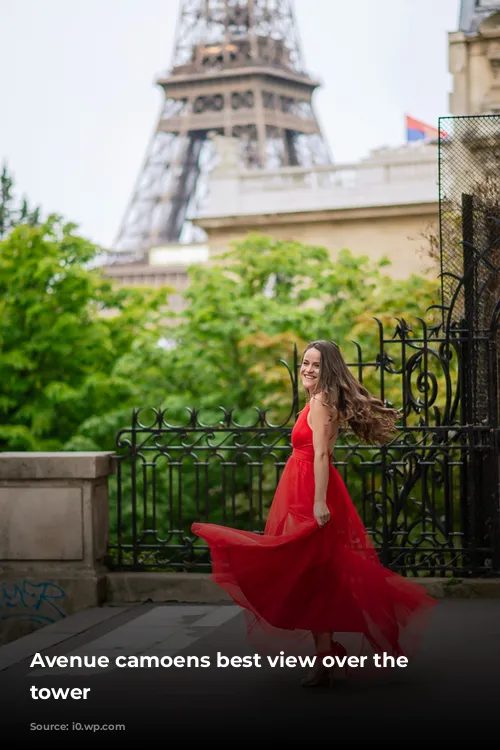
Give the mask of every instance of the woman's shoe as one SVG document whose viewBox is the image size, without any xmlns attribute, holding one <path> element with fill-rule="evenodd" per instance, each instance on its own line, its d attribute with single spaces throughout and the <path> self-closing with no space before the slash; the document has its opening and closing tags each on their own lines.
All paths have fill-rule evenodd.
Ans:
<svg viewBox="0 0 500 750">
<path fill-rule="evenodd" d="M 347 656 L 347 652 L 344 646 L 338 642 L 332 641 L 331 650 L 326 652 L 318 653 L 316 659 L 314 666 L 301 682 L 302 687 L 332 686 L 335 676 L 335 669 L 343 668 L 345 677 L 349 676 L 348 675 L 347 657 L 342 667 L 339 667 L 337 662 L 328 667 L 323 664 L 323 658 L 329 656 L 342 658 Z"/>
<path fill-rule="evenodd" d="M 344 669 L 344 677 L 347 678 L 348 674 L 347 656 L 347 652 L 344 646 L 336 641 L 332 641 L 331 648 L 331 655 L 341 658 L 345 658 L 342 668 L 336 661 L 334 666 L 329 669 L 330 673 L 330 683 L 333 679 L 335 669 Z"/>
<path fill-rule="evenodd" d="M 324 666 L 322 661 L 325 656 L 330 656 L 335 655 L 330 651 L 317 654 L 315 664 L 305 677 L 302 679 L 301 684 L 304 687 L 315 687 L 328 685 L 331 681 L 330 668 Z"/>
</svg>

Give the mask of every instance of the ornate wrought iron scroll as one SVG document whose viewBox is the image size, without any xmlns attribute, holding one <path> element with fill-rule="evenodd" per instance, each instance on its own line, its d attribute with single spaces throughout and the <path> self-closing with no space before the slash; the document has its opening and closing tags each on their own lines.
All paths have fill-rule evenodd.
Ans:
<svg viewBox="0 0 500 750">
<path fill-rule="evenodd" d="M 389 334 L 377 320 L 378 344 L 366 357 L 355 342 L 349 365 L 356 376 L 374 393 L 401 410 L 399 431 L 388 445 L 381 447 L 364 444 L 347 431 L 340 435 L 333 457 L 384 564 L 406 575 L 460 576 L 490 573 L 494 567 L 494 539 L 473 501 L 479 491 L 478 460 L 496 466 L 498 430 L 490 423 L 474 426 L 467 424 L 465 398 L 468 373 L 463 367 L 468 337 L 461 329 L 443 330 L 442 324 L 430 326 L 420 319 L 414 323 L 401 319 Z M 297 374 L 298 356 L 290 368 L 291 409 L 280 423 L 273 423 L 265 410 L 256 408 L 254 421 L 238 422 L 234 410 L 222 408 L 220 420 L 206 423 L 198 410 L 188 409 L 185 421 L 171 422 L 167 411 L 142 409 L 134 412 L 132 424 L 117 436 L 116 540 L 112 549 L 114 563 L 119 569 L 210 570 L 209 551 L 189 532 L 192 521 L 199 520 L 262 532 L 269 506 L 291 448 L 290 433 L 301 403 Z"/>
</svg>

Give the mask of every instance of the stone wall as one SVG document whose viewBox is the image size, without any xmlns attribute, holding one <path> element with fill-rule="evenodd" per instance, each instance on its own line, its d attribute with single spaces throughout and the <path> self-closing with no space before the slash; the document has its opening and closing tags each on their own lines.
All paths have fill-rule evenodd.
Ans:
<svg viewBox="0 0 500 750">
<path fill-rule="evenodd" d="M 373 263 L 387 256 L 392 264 L 383 272 L 395 279 L 406 278 L 412 273 L 437 278 L 439 271 L 438 265 L 429 255 L 429 244 L 423 235 L 430 231 L 437 232 L 438 214 L 437 203 L 409 209 L 373 210 L 334 212 L 316 212 L 316 214 L 260 217 L 251 219 L 247 217 L 232 221 L 229 225 L 222 221 L 204 221 L 204 227 L 209 236 L 213 262 L 217 262 L 217 256 L 228 249 L 230 243 L 242 241 L 250 231 L 269 235 L 276 239 L 296 241 L 311 245 L 319 245 L 329 250 L 333 262 L 341 249 L 348 248 L 356 256 L 367 256 Z"/>
<path fill-rule="evenodd" d="M 106 559 L 109 529 L 108 476 L 114 472 L 113 452 L 86 453 L 78 452 L 40 453 L 36 452 L 6 453 L 0 454 L 0 645 L 83 609 L 103 603 L 106 597 Z"/>
</svg>

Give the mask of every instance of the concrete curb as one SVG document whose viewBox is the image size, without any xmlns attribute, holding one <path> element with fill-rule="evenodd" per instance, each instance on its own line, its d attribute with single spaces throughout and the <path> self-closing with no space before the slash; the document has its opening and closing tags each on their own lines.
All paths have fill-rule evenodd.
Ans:
<svg viewBox="0 0 500 750">
<path fill-rule="evenodd" d="M 211 580 L 210 574 L 187 573 L 135 572 L 108 573 L 106 603 L 111 605 L 151 602 L 165 602 L 223 604 L 232 601 L 231 597 Z M 466 599 L 500 599 L 500 578 L 493 579 L 469 579 L 435 578 L 433 579 L 410 579 L 425 587 L 429 595 L 437 599 L 451 598 Z"/>
</svg>

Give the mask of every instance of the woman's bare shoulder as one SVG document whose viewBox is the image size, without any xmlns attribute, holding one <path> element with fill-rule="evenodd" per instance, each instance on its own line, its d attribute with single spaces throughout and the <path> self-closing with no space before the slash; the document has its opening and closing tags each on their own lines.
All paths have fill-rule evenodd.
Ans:
<svg viewBox="0 0 500 750">
<path fill-rule="evenodd" d="M 325 392 L 319 391 L 321 392 L 314 393 L 311 397 L 310 402 L 312 407 L 313 404 L 316 405 L 318 404 L 326 407 L 328 406 L 327 395 Z"/>
<path fill-rule="evenodd" d="M 327 394 L 323 392 L 315 393 L 311 398 L 311 412 L 316 419 L 323 419 L 329 422 L 336 422 L 338 419 L 338 413 L 337 408 L 329 403 Z"/>
<path fill-rule="evenodd" d="M 326 394 L 322 392 L 318 392 L 311 396 L 310 405 L 311 413 L 314 413 L 316 415 L 325 415 L 330 413 Z"/>
</svg>

